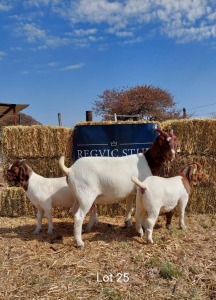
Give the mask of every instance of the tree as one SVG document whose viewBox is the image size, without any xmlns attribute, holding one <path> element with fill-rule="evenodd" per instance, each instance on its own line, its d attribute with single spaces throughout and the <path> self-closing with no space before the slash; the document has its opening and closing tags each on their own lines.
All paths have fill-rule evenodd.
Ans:
<svg viewBox="0 0 216 300">
<path fill-rule="evenodd" d="M 21 125 L 38 125 L 42 124 L 30 116 L 23 113 L 18 114 L 16 117 L 17 124 L 19 124 L 19 119 Z M 12 116 L 8 116 L 1 119 L 0 120 L 0 127 L 5 126 L 6 126 L 14 125 L 14 117 Z"/>
<path fill-rule="evenodd" d="M 156 120 L 161 121 L 176 118 L 180 118 L 180 110 L 177 110 L 175 106 L 176 104 L 173 100 L 172 94 L 167 91 L 160 88 L 149 85 L 145 85 L 143 86 L 136 86 L 132 88 L 128 89 L 124 88 L 121 90 L 115 89 L 109 90 L 105 90 L 102 95 L 97 96 L 100 98 L 93 102 L 93 107 L 92 109 L 96 115 L 101 115 L 104 120 L 109 119 L 111 114 L 113 117 L 114 113 L 120 115 L 135 115 L 139 114 L 143 117 L 140 117 L 149 120 Z"/>
</svg>

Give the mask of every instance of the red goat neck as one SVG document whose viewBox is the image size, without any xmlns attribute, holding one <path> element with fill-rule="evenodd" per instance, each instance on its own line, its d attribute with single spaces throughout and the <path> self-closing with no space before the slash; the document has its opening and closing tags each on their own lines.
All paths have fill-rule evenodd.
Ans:
<svg viewBox="0 0 216 300">
<path fill-rule="evenodd" d="M 154 175 L 158 175 L 162 166 L 165 161 L 165 159 L 162 153 L 162 150 L 157 139 L 156 139 L 150 148 L 145 152 L 144 153 L 146 159 L 151 170 L 153 176 Z"/>
</svg>

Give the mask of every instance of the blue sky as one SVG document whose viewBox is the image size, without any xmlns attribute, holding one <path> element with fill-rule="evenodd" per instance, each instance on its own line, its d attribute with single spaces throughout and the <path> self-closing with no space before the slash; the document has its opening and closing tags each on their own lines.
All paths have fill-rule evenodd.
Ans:
<svg viewBox="0 0 216 300">
<path fill-rule="evenodd" d="M 0 102 L 30 104 L 23 112 L 30 115 L 44 124 L 58 125 L 57 113 L 61 113 L 64 126 L 73 127 L 77 122 L 85 120 L 85 111 L 92 109 L 93 102 L 106 89 L 129 87 L 148 84 L 165 89 L 172 93 L 179 109 L 186 107 L 189 113 L 193 113 L 197 117 L 209 117 L 211 113 L 216 112 L 216 2 L 212 0 L 128 0 L 121 1 L 111 0 L 69 0 L 65 1 L 55 0 L 0 0 Z M 93 116 L 96 121 L 101 118 Z"/>
</svg>

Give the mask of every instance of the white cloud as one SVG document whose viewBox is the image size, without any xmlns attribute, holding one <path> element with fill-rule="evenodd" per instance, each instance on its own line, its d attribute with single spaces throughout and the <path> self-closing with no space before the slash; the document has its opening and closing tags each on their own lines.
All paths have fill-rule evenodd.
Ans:
<svg viewBox="0 0 216 300">
<path fill-rule="evenodd" d="M 25 70 L 21 71 L 21 74 L 24 75 L 28 75 L 29 73 L 29 71 Z"/>
<path fill-rule="evenodd" d="M 59 64 L 55 62 L 50 62 L 49 64 L 48 62 L 48 67 L 52 68 L 57 66 Z"/>
<path fill-rule="evenodd" d="M 46 34 L 45 30 L 41 29 L 35 24 L 31 24 L 27 23 L 29 24 L 24 24 L 22 28 L 23 29 L 23 33 L 26 37 L 29 42 L 33 42 L 37 40 L 45 40 L 47 35 Z"/>
<path fill-rule="evenodd" d="M 133 32 L 129 31 L 121 31 L 114 33 L 117 35 L 115 36 L 122 37 L 129 37 L 133 36 Z"/>
<path fill-rule="evenodd" d="M 77 64 L 69 65 L 60 69 L 60 71 L 66 71 L 78 69 L 82 68 L 84 65 L 83 63 L 79 63 L 81 64 Z"/>
<path fill-rule="evenodd" d="M 115 22 L 116 19 L 118 19 L 118 15 L 121 16 L 121 8 L 122 6 L 118 1 L 114 1 L 110 2 L 106 0 L 99 0 L 95 1 L 85 0 L 82 0 L 78 1 L 72 1 L 72 5 L 69 14 L 70 17 L 72 22 L 75 23 L 79 22 L 83 20 L 90 22 L 100 23 L 101 22 Z"/>
<path fill-rule="evenodd" d="M 46 49 L 50 47 L 53 48 L 68 44 L 71 41 L 67 38 L 64 38 L 56 36 L 49 35 L 46 30 L 40 28 L 37 24 L 33 23 L 27 23 L 25 24 L 21 23 L 19 27 L 15 29 L 15 31 L 17 35 L 25 37 L 28 42 L 31 43 L 37 43 L 38 45 L 37 49 Z"/>
<path fill-rule="evenodd" d="M 7 53 L 6 53 L 2 51 L 0 51 L 0 60 L 2 60 L 6 55 L 7 57 Z"/>
<path fill-rule="evenodd" d="M 216 17 L 214 10 L 214 3 L 210 0 L 154 0 L 133 0 L 117 1 L 99 0 L 95 1 L 89 0 L 81 0 L 77 1 L 72 1 L 72 5 L 65 10 L 64 16 L 68 18 L 73 24 L 82 24 L 83 22 L 91 24 L 102 24 L 107 26 L 106 31 L 115 34 L 120 37 L 132 35 L 130 28 L 132 26 L 141 26 L 145 29 L 147 24 L 150 24 L 163 34 L 176 39 L 185 40 L 184 33 L 188 36 L 187 40 L 191 38 L 194 40 L 206 39 L 210 37 L 215 37 L 214 32 L 214 24 L 212 24 Z M 203 25 L 203 19 L 207 24 Z"/>
<path fill-rule="evenodd" d="M 97 29 L 95 28 L 90 28 L 88 29 L 75 29 L 73 32 L 75 35 L 80 36 L 92 35 L 97 33 Z"/>
<path fill-rule="evenodd" d="M 16 20 L 16 32 L 30 43 L 36 43 L 38 49 L 44 49 L 57 47 L 71 43 L 77 47 L 88 47 L 91 42 L 97 42 L 106 39 L 106 34 L 112 34 L 129 43 L 129 39 L 134 40 L 141 41 L 144 35 L 149 36 L 149 33 L 161 34 L 181 42 L 187 42 L 193 40 L 202 41 L 200 40 L 215 38 L 215 24 L 216 16 L 214 0 L 109 0 L 72 0 L 68 1 L 54 0 L 23 0 L 21 5 L 26 10 L 20 15 L 13 15 L 14 20 Z M 58 18 L 67 25 L 71 26 L 71 33 L 60 31 L 64 26 L 58 28 L 58 30 L 51 24 L 44 22 L 48 10 L 53 19 Z M 11 4 L 18 6 L 17 1 L 11 0 L 0 1 L 0 10 L 7 10 L 11 9 Z M 143 36 L 141 38 L 141 31 Z"/>
<path fill-rule="evenodd" d="M 25 7 L 33 7 L 40 8 L 42 6 L 46 6 L 52 4 L 57 4 L 61 1 L 57 0 L 24 0 L 23 3 Z"/>
<path fill-rule="evenodd" d="M 23 51 L 23 48 L 18 46 L 16 47 L 11 47 L 10 50 L 12 51 L 16 51 L 20 52 Z"/>
<path fill-rule="evenodd" d="M 0 11 L 5 11 L 6 12 L 12 9 L 12 7 L 10 3 L 8 2 L 10 1 L 0 1 Z"/>
</svg>

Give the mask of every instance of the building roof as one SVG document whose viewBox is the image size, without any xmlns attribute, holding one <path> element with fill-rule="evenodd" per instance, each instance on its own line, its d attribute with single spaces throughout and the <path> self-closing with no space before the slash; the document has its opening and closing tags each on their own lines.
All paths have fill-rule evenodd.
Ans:
<svg viewBox="0 0 216 300">
<path fill-rule="evenodd" d="M 0 119 L 1 119 L 10 115 L 14 115 L 14 116 L 18 113 L 30 105 L 28 104 L 14 104 L 4 103 L 0 103 Z"/>
</svg>

